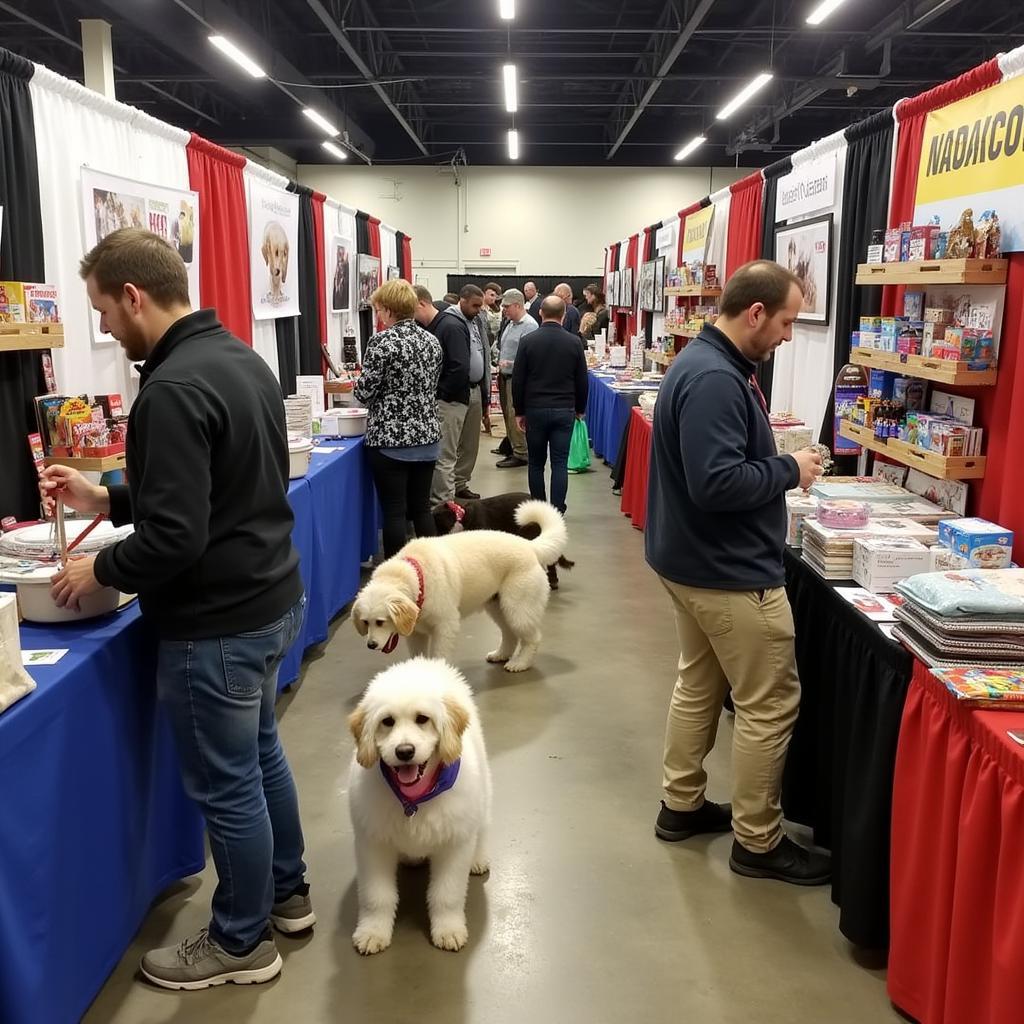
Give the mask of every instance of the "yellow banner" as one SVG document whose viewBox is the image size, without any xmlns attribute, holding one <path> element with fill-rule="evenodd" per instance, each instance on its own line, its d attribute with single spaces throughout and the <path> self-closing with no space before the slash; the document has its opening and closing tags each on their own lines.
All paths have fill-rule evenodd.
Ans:
<svg viewBox="0 0 1024 1024">
<path fill-rule="evenodd" d="M 918 207 L 962 197 L 965 205 L 970 205 L 970 197 L 1008 188 L 1024 186 L 1024 76 L 1009 80 L 928 114 L 926 121 L 919 169 L 916 200 Z M 1000 218 L 1011 211 L 999 209 Z"/>
<path fill-rule="evenodd" d="M 710 205 L 686 217 L 683 229 L 684 235 L 682 250 L 682 257 L 683 263 L 690 263 L 696 260 L 703 262 L 710 229 L 715 209 L 714 205 Z"/>
</svg>

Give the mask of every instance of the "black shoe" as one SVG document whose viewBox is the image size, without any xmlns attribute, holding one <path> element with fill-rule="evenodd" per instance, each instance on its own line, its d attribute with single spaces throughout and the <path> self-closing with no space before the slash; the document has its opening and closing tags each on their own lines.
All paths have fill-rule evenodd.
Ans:
<svg viewBox="0 0 1024 1024">
<path fill-rule="evenodd" d="M 528 465 L 528 461 L 514 456 L 510 456 L 496 463 L 497 468 L 516 468 Z"/>
<path fill-rule="evenodd" d="M 784 835 L 781 841 L 773 850 L 766 853 L 755 853 L 747 850 L 738 841 L 734 841 L 730 858 L 730 867 L 733 872 L 748 877 L 773 879 L 792 884 L 804 886 L 826 885 L 831 879 L 831 858 L 829 854 L 810 850 L 795 843 Z"/>
<path fill-rule="evenodd" d="M 662 802 L 662 808 L 656 821 L 655 832 L 658 837 L 666 841 L 673 842 L 681 841 L 700 834 L 724 833 L 731 831 L 731 804 L 717 804 L 706 800 L 700 807 L 690 812 L 681 812 L 670 809 Z"/>
<path fill-rule="evenodd" d="M 480 498 L 480 494 L 473 491 L 468 488 L 463 488 L 455 492 L 456 499 L 467 500 L 476 500 Z"/>
<path fill-rule="evenodd" d="M 726 693 L 723 703 L 724 710 L 733 714 L 735 714 L 735 708 L 731 692 L 731 691 Z"/>
<path fill-rule="evenodd" d="M 506 451 L 500 447 L 490 450 L 491 455 L 495 455 L 506 456 Z"/>
</svg>

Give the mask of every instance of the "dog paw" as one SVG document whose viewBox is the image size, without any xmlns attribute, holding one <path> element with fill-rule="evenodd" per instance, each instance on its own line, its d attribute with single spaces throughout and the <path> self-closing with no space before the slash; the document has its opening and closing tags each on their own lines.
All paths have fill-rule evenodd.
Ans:
<svg viewBox="0 0 1024 1024">
<path fill-rule="evenodd" d="M 526 671 L 533 665 L 531 661 L 516 659 L 510 659 L 504 666 L 504 670 L 511 673 L 516 673 Z"/>
<path fill-rule="evenodd" d="M 485 859 L 482 859 L 473 863 L 470 869 L 470 875 L 479 876 L 489 873 L 490 869 L 489 861 Z"/>
<path fill-rule="evenodd" d="M 391 932 L 366 925 L 359 925 L 351 938 L 354 946 L 359 953 L 365 956 L 372 955 L 383 951 L 390 946 L 392 937 Z"/>
<path fill-rule="evenodd" d="M 464 921 L 460 922 L 446 922 L 443 926 L 431 927 L 431 940 L 434 946 L 440 949 L 453 952 L 461 950 L 466 944 L 468 940 L 468 930 Z"/>
<path fill-rule="evenodd" d="M 488 663 L 497 664 L 508 662 L 511 656 L 499 649 L 486 654 L 486 660 Z"/>
</svg>

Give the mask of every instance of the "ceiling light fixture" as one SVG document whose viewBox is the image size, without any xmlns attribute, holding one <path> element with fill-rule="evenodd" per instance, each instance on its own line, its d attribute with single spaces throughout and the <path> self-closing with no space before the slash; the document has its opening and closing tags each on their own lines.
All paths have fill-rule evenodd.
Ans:
<svg viewBox="0 0 1024 1024">
<path fill-rule="evenodd" d="M 311 108 L 304 108 L 302 112 L 306 117 L 324 131 L 328 135 L 335 137 L 340 134 L 339 130 L 317 111 Z"/>
<path fill-rule="evenodd" d="M 806 19 L 806 23 L 810 25 L 819 25 L 846 1 L 844 0 L 823 0 L 812 12 Z"/>
<path fill-rule="evenodd" d="M 323 141 L 322 146 L 326 151 L 339 160 L 347 160 L 347 153 L 337 145 L 330 141 Z"/>
<path fill-rule="evenodd" d="M 707 141 L 705 136 L 698 135 L 685 145 L 674 157 L 677 162 L 685 159 L 698 148 Z"/>
<path fill-rule="evenodd" d="M 512 64 L 507 64 L 503 66 L 503 73 L 505 104 L 505 108 L 507 112 L 516 112 L 518 108 L 517 91 L 517 73 L 516 66 Z"/>
<path fill-rule="evenodd" d="M 512 20 L 515 16 L 515 0 L 499 0 L 499 10 L 500 18 L 504 20 Z"/>
<path fill-rule="evenodd" d="M 717 120 L 724 120 L 729 117 L 759 91 L 773 79 L 772 73 L 762 73 L 755 78 L 736 95 L 716 116 Z"/>
<path fill-rule="evenodd" d="M 519 138 L 518 131 L 513 129 L 508 131 L 508 151 L 510 160 L 517 160 L 519 157 Z"/>
<path fill-rule="evenodd" d="M 245 70 L 250 75 L 254 78 L 262 78 L 266 77 L 265 71 L 228 39 L 220 35 L 209 36 L 210 43 Z"/>
</svg>

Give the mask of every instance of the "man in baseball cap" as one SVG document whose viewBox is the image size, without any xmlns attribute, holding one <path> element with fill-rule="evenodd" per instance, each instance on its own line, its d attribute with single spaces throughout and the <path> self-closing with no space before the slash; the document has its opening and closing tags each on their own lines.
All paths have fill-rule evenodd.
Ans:
<svg viewBox="0 0 1024 1024">
<path fill-rule="evenodd" d="M 528 457 L 525 435 L 518 425 L 512 399 L 512 375 L 516 354 L 521 340 L 538 328 L 537 321 L 526 312 L 526 300 L 523 292 L 517 289 L 507 289 L 502 296 L 501 303 L 504 320 L 498 336 L 499 355 L 498 360 L 500 405 L 504 417 L 511 453 L 496 464 L 500 468 L 513 468 L 527 465 Z"/>
</svg>

